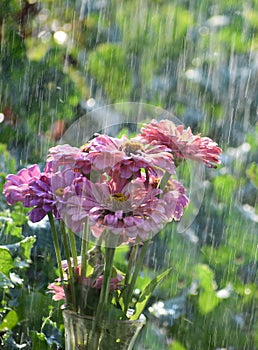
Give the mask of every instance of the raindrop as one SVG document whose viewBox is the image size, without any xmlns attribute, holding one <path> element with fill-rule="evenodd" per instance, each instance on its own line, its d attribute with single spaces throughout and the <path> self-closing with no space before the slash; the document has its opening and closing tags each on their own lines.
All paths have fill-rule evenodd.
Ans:
<svg viewBox="0 0 258 350">
<path fill-rule="evenodd" d="M 231 285 L 228 285 L 227 287 L 218 291 L 217 292 L 216 294 L 218 298 L 222 299 L 226 299 L 230 297 L 232 290 L 232 289 Z"/>
<path fill-rule="evenodd" d="M 87 101 L 87 107 L 91 108 L 95 106 L 96 102 L 94 98 L 89 98 Z"/>
<path fill-rule="evenodd" d="M 244 292 L 246 295 L 250 295 L 251 293 L 251 292 L 250 288 L 246 288 Z"/>
<path fill-rule="evenodd" d="M 192 80 L 196 82 L 200 82 L 202 80 L 202 76 L 199 70 L 195 69 L 190 69 L 185 72 L 185 74 L 186 78 L 190 80 Z"/>
<path fill-rule="evenodd" d="M 55 42 L 60 45 L 63 45 L 67 40 L 67 34 L 63 31 L 59 30 L 55 32 L 53 37 L 54 37 Z"/>
<path fill-rule="evenodd" d="M 223 15 L 217 15 L 212 17 L 207 20 L 207 24 L 211 27 L 220 27 L 228 25 L 229 23 L 230 22 L 228 17 Z"/>
<path fill-rule="evenodd" d="M 0 113 L 0 123 L 2 123 L 3 122 L 5 117 L 3 113 Z"/>
</svg>

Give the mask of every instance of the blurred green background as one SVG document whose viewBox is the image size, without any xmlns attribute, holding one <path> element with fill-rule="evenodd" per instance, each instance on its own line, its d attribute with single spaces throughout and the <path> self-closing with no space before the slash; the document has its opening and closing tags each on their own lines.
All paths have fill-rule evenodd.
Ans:
<svg viewBox="0 0 258 350">
<path fill-rule="evenodd" d="M 203 350 L 258 350 L 258 290 L 257 285 L 258 215 L 257 193 L 258 181 L 258 1 L 160 0 L 1 0 L 0 11 L 0 188 L 2 192 L 6 174 L 15 172 L 26 165 L 43 161 L 49 147 L 55 144 L 71 124 L 95 108 L 118 102 L 141 102 L 161 107 L 173 113 L 196 133 L 213 138 L 223 149 L 222 163 L 217 170 L 208 170 L 203 185 L 206 191 L 200 210 L 193 224 L 183 233 L 179 234 L 175 223 L 155 238 L 139 282 L 139 290 L 160 270 L 173 265 L 173 273 L 157 290 L 146 311 L 149 320 L 136 349 Z M 33 350 L 62 349 L 62 319 L 57 305 L 46 292 L 46 287 L 56 276 L 51 238 L 47 221 L 34 226 L 28 221 L 23 207 L 8 208 L 4 198 L 0 198 L 0 348 Z"/>
</svg>

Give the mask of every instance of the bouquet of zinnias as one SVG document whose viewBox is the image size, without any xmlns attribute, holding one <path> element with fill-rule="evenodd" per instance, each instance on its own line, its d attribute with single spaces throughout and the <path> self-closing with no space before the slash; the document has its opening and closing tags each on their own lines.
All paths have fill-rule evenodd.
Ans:
<svg viewBox="0 0 258 350">
<path fill-rule="evenodd" d="M 53 300 L 65 299 L 65 308 L 78 314 L 91 316 L 98 320 L 112 318 L 123 320 L 138 320 L 153 289 L 169 273 L 170 269 L 158 276 L 142 291 L 138 303 L 133 303 L 132 298 L 136 282 L 148 244 L 152 237 L 172 220 L 179 221 L 189 201 L 186 195 L 184 186 L 176 180 L 176 167 L 183 159 L 190 159 L 203 163 L 209 167 L 215 167 L 219 162 L 220 148 L 210 138 L 193 135 L 190 128 L 185 129 L 182 125 L 177 126 L 169 120 L 153 121 L 142 127 L 141 132 L 133 138 L 126 137 L 116 138 L 100 134 L 79 148 L 73 147 L 67 144 L 50 148 L 43 173 L 36 164 L 19 171 L 17 175 L 9 174 L 4 189 L 8 204 L 12 205 L 19 201 L 26 207 L 32 207 L 29 215 L 31 222 L 38 222 L 48 215 L 51 227 L 59 272 L 59 278 L 48 287 L 54 293 Z M 123 244 L 131 245 L 126 271 L 118 271 L 114 265 L 114 257 L 117 247 Z M 76 235 L 81 238 L 80 253 L 77 252 Z M 60 241 L 65 254 L 65 259 L 62 262 Z M 60 228 L 56 230 L 55 219 Z M 95 245 L 90 244 L 94 237 Z"/>
</svg>

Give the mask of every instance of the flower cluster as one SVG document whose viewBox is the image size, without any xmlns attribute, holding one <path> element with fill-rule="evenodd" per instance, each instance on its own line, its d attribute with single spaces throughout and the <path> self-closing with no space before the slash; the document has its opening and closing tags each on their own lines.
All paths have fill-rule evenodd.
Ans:
<svg viewBox="0 0 258 350">
<path fill-rule="evenodd" d="M 169 120 L 156 121 L 154 120 L 142 127 L 141 132 L 133 138 L 126 137 L 116 138 L 105 135 L 98 135 L 79 148 L 68 145 L 58 145 L 50 149 L 43 172 L 36 164 L 21 170 L 16 175 L 8 174 L 3 193 L 6 197 L 8 204 L 12 205 L 20 201 L 25 207 L 32 208 L 29 214 L 31 222 L 38 222 L 48 215 L 52 229 L 60 277 L 49 289 L 55 293 L 54 300 L 64 299 L 72 304 L 75 311 L 82 307 L 81 312 L 87 312 L 86 304 L 77 302 L 76 286 L 80 285 L 82 290 L 80 297 L 83 301 L 90 291 L 102 290 L 97 295 L 98 300 L 96 316 L 100 317 L 102 311 L 109 300 L 108 295 L 112 292 L 119 294 L 116 306 L 123 309 L 125 316 L 129 306 L 139 266 L 132 269 L 133 261 L 129 262 L 125 278 L 113 268 L 114 248 L 123 243 L 145 244 L 170 221 L 179 221 L 189 202 L 184 186 L 176 180 L 176 171 L 178 160 L 190 159 L 200 162 L 209 167 L 215 167 L 219 162 L 220 148 L 210 138 L 193 135 L 190 128 L 185 129 L 182 125 L 177 126 Z M 102 262 L 92 259 L 93 255 L 88 254 L 85 245 L 85 231 L 88 241 L 90 234 L 94 236 L 100 247 L 102 243 L 106 248 L 106 257 L 102 260 L 102 253 L 98 251 L 98 256 Z M 66 259 L 65 263 L 61 263 L 61 255 L 53 219 L 53 215 L 60 224 Z M 73 234 L 82 234 L 81 261 L 77 256 Z M 72 235 L 67 240 L 65 226 Z M 72 244 L 69 250 L 68 241 Z"/>
<path fill-rule="evenodd" d="M 37 165 L 19 171 L 17 175 L 8 175 L 4 190 L 8 203 L 12 205 L 19 201 L 26 207 L 33 207 L 30 216 L 31 221 L 35 222 L 39 221 L 47 214 L 52 211 L 57 219 L 63 219 L 73 232 L 78 233 L 82 231 L 85 220 L 88 216 L 93 234 L 98 237 L 107 229 L 120 236 L 119 243 L 134 240 L 139 236 L 142 240 L 149 238 L 150 232 L 154 234 L 158 232 L 164 224 L 172 220 L 179 220 L 183 213 L 183 208 L 187 206 L 188 202 L 183 186 L 173 179 L 176 172 L 175 158 L 192 159 L 202 162 L 210 168 L 219 162 L 220 148 L 210 139 L 206 137 L 194 136 L 189 128 L 185 130 L 182 125 L 176 126 L 173 122 L 166 120 L 158 122 L 154 120 L 142 128 L 141 133 L 131 140 L 124 136 L 120 139 L 110 137 L 106 135 L 99 135 L 81 148 L 72 147 L 68 145 L 59 145 L 50 149 L 46 165 L 42 173 Z M 172 174 L 165 187 L 161 189 L 158 185 L 165 173 Z"/>
</svg>

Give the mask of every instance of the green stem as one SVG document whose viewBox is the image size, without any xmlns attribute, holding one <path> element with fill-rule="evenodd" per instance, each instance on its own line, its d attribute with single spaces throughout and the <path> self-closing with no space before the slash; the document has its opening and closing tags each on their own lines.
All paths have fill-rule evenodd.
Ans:
<svg viewBox="0 0 258 350">
<path fill-rule="evenodd" d="M 58 239 L 58 237 L 56 229 L 52 212 L 49 212 L 48 215 L 49 220 L 52 233 L 53 240 L 56 257 L 59 273 L 61 281 L 63 281 L 63 276 L 62 261 L 60 247 Z"/>
<path fill-rule="evenodd" d="M 129 283 L 130 277 L 131 276 L 131 272 L 133 265 L 134 262 L 135 264 L 135 261 L 139 247 L 139 244 L 135 244 L 132 249 L 130 253 L 129 259 L 128 263 L 125 277 L 124 284 L 125 288 Z"/>
<path fill-rule="evenodd" d="M 158 187 L 162 190 L 164 190 L 165 187 L 168 181 L 171 176 L 172 175 L 167 172 L 166 171 L 162 178 L 160 182 Z"/>
<path fill-rule="evenodd" d="M 75 280 L 74 279 L 74 272 L 73 267 L 71 261 L 71 255 L 70 253 L 68 240 L 67 236 L 64 222 L 61 219 L 60 224 L 60 229 L 61 235 L 66 257 L 68 266 L 69 280 L 69 285 L 71 290 L 72 306 L 74 310 L 75 312 L 76 310 L 76 301 L 74 284 Z"/>
<path fill-rule="evenodd" d="M 142 247 L 138 258 L 135 265 L 135 269 L 132 276 L 126 296 L 124 304 L 124 310 L 125 314 L 127 313 L 129 306 L 133 293 L 136 281 L 139 274 L 141 267 L 142 269 L 143 260 L 145 256 L 150 240 L 146 241 L 145 241 Z"/>
<path fill-rule="evenodd" d="M 89 220 L 87 216 L 86 222 L 84 224 L 83 233 L 81 243 L 81 276 L 83 279 L 86 275 L 87 269 L 88 251 L 89 232 Z"/>
<path fill-rule="evenodd" d="M 86 276 L 87 272 L 88 258 L 88 251 L 89 231 L 89 221 L 88 217 L 87 217 L 83 227 L 83 231 L 81 241 L 81 274 L 82 282 Z M 87 304 L 87 291 L 86 289 L 84 294 L 84 290 L 83 286 L 82 286 L 80 298 L 80 312 L 83 314 Z"/>
<path fill-rule="evenodd" d="M 104 305 L 105 307 L 108 303 L 108 299 L 110 291 L 110 282 L 112 275 L 113 267 L 113 263 L 115 252 L 115 248 L 106 248 L 106 262 L 104 275 L 103 282 L 103 289 L 105 290 L 104 301 Z"/>
<path fill-rule="evenodd" d="M 106 247 L 106 256 L 104 273 L 102 285 L 96 313 L 92 328 L 92 337 L 89 344 L 89 350 L 96 350 L 98 347 L 99 340 L 101 336 L 101 333 L 96 329 L 97 325 L 100 321 L 102 316 L 103 316 L 103 312 L 106 308 L 108 303 L 108 299 L 110 290 L 110 282 L 112 274 L 114 254 L 115 254 L 115 248 L 112 248 Z"/>
<path fill-rule="evenodd" d="M 108 298 L 110 290 L 110 282 L 112 274 L 113 266 L 113 261 L 115 252 L 115 248 L 106 247 L 105 264 L 105 266 L 103 280 L 101 288 L 100 296 L 96 313 L 96 322 L 98 322 L 101 317 L 106 306 L 108 302 Z"/>
<path fill-rule="evenodd" d="M 78 265 L 77 253 L 75 237 L 74 238 L 74 233 L 69 229 L 68 228 L 69 243 L 70 241 L 71 252 L 73 260 L 74 267 L 75 269 Z"/>
</svg>

